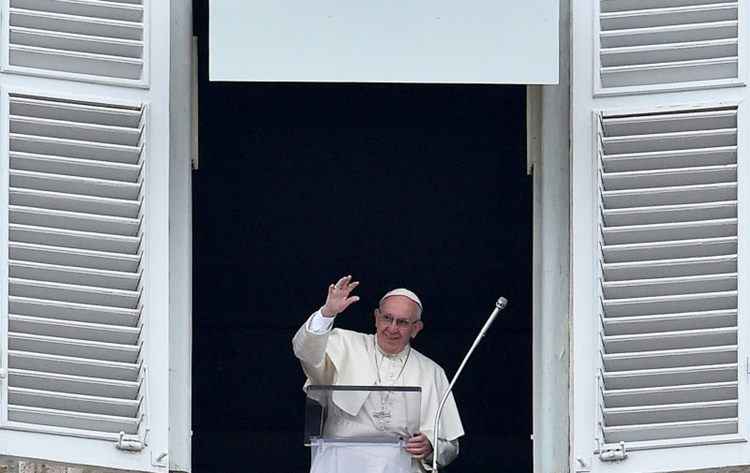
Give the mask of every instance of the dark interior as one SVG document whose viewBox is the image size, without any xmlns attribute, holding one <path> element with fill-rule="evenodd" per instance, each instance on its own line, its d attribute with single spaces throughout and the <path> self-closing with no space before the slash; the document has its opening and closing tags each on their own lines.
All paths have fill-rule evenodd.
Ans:
<svg viewBox="0 0 750 473">
<path fill-rule="evenodd" d="M 531 471 L 531 294 L 532 190 L 525 168 L 525 89 L 521 86 L 214 83 L 207 81 L 207 1 L 199 0 L 195 10 L 200 49 L 200 169 L 193 175 L 194 237 L 193 471 L 197 473 L 255 472 L 304 473 L 309 467 L 309 453 L 302 443 L 304 397 L 302 372 L 291 351 L 291 337 L 307 316 L 324 302 L 326 287 L 340 275 L 352 273 L 360 282 L 360 300 L 337 321 L 337 326 L 363 331 L 373 330 L 372 310 L 383 292 L 402 285 L 416 291 L 424 302 L 425 328 L 413 345 L 439 363 L 451 377 L 500 294 L 511 301 L 472 359 L 454 391 L 467 435 L 461 442 L 461 454 L 446 472 Z"/>
</svg>

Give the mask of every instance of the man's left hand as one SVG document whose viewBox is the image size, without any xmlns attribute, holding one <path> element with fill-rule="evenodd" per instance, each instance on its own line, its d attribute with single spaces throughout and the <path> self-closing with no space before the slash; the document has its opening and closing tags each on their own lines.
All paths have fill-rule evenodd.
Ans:
<svg viewBox="0 0 750 473">
<path fill-rule="evenodd" d="M 423 433 L 420 433 L 408 438 L 405 449 L 409 453 L 414 457 L 418 459 L 422 459 L 428 456 L 433 450 L 432 446 L 427 436 Z"/>
</svg>

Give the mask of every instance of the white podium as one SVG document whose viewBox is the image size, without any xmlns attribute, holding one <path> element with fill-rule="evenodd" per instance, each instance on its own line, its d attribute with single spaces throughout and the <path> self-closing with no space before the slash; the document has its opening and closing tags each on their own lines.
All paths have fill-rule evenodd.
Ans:
<svg viewBox="0 0 750 473">
<path fill-rule="evenodd" d="M 421 402 L 421 387 L 358 386 L 312 385 L 306 388 L 305 444 L 311 448 L 311 473 L 412 473 L 412 457 L 403 449 L 406 439 L 419 432 L 419 425 Z"/>
</svg>

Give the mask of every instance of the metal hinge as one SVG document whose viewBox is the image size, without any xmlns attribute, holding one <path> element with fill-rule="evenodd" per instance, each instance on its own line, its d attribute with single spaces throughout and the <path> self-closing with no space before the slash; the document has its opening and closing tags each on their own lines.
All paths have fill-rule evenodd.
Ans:
<svg viewBox="0 0 750 473">
<path fill-rule="evenodd" d="M 116 448 L 126 451 L 142 451 L 145 446 L 144 442 L 139 438 L 137 436 L 127 435 L 123 432 L 119 432 L 119 437 L 116 443 Z"/>
<path fill-rule="evenodd" d="M 608 462 L 613 462 L 625 460 L 627 457 L 627 453 L 626 449 L 625 442 L 621 441 L 618 445 L 603 446 L 599 452 L 599 457 L 601 461 Z"/>
</svg>

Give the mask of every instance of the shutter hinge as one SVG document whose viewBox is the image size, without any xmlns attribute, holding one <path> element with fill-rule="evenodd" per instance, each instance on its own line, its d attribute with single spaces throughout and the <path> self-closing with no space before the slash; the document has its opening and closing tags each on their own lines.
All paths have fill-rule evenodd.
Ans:
<svg viewBox="0 0 750 473">
<path fill-rule="evenodd" d="M 126 451 L 142 451 L 145 446 L 144 442 L 139 438 L 137 436 L 127 435 L 123 432 L 120 432 L 118 440 L 116 443 L 116 448 Z"/>
<path fill-rule="evenodd" d="M 600 449 L 599 456 L 600 460 L 606 462 L 613 462 L 625 460 L 627 457 L 626 447 L 624 442 L 622 440 L 619 444 L 615 445 L 608 446 L 604 446 Z"/>
</svg>

